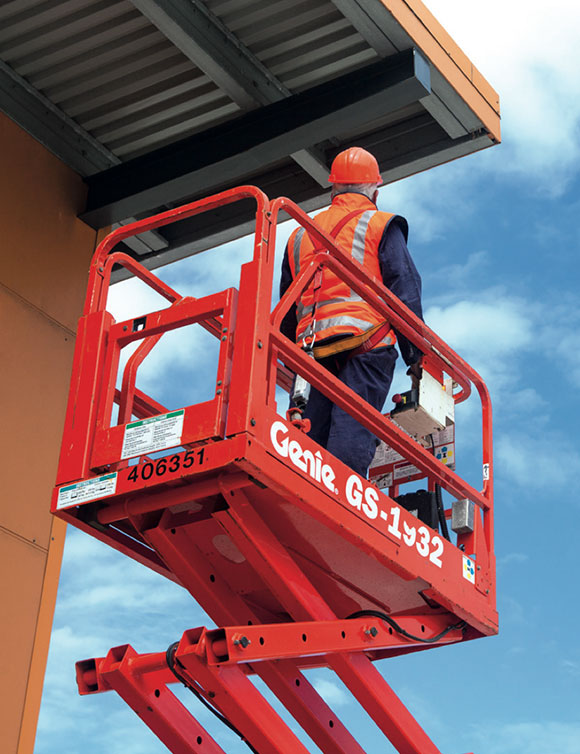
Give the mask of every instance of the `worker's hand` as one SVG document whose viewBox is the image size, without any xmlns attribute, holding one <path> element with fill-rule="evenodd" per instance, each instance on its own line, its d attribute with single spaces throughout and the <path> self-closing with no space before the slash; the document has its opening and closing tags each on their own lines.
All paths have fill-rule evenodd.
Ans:
<svg viewBox="0 0 580 754">
<path fill-rule="evenodd" d="M 421 361 L 420 360 L 409 366 L 409 367 L 406 373 L 408 375 L 411 377 L 412 387 L 414 389 L 419 389 L 419 383 L 422 377 L 422 372 Z"/>
</svg>

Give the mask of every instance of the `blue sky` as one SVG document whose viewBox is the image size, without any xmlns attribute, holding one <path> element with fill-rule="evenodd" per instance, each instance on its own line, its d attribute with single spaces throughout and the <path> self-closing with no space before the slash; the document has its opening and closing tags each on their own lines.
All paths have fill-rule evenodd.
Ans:
<svg viewBox="0 0 580 754">
<path fill-rule="evenodd" d="M 379 207 L 405 215 L 410 223 L 410 248 L 423 278 L 425 320 L 484 376 L 491 391 L 495 413 L 496 533 L 500 636 L 383 662 L 381 671 L 445 754 L 580 754 L 580 649 L 574 635 L 579 619 L 576 555 L 578 549 L 580 450 L 576 431 L 580 382 L 579 231 L 580 203 L 580 75 L 573 64 L 580 44 L 580 14 L 572 0 L 526 3 L 491 0 L 475 12 L 464 0 L 434 0 L 427 5 L 502 96 L 503 145 L 382 189 Z M 78 698 L 74 681 L 74 661 L 104 654 L 112 646 L 129 642 L 140 652 L 163 650 L 187 628 L 210 623 L 191 598 L 179 588 L 77 531 L 70 530 L 67 540 L 36 746 L 37 754 L 69 753 L 156 754 L 167 750 L 115 694 Z M 177 337 L 162 345 L 143 372 L 141 385 L 171 406 L 183 405 L 213 356 L 201 347 L 203 335 L 192 341 Z M 196 295 L 236 284 L 236 270 L 248 246 L 236 244 L 160 270 L 160 276 L 183 292 Z M 315 684 L 369 752 L 392 750 L 330 673 L 313 673 Z M 478 477 L 477 406 L 473 400 L 458 410 L 458 471 L 469 478 Z M 119 318 L 143 312 L 153 300 L 131 282 L 114 287 L 111 301 Z M 249 751 L 231 733 L 217 729 L 204 709 L 192 708 L 229 754 Z M 400 374 L 393 388 L 405 385 Z M 162 365 L 171 353 L 171 369 Z"/>
</svg>

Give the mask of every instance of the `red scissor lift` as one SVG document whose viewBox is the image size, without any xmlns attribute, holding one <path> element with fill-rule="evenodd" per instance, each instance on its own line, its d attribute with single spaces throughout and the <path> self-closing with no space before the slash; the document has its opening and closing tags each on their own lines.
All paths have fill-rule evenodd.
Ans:
<svg viewBox="0 0 580 754">
<path fill-rule="evenodd" d="M 322 751 L 332 754 L 359 754 L 364 751 L 301 671 L 322 665 L 334 671 L 400 753 L 429 754 L 439 751 L 376 669 L 375 660 L 497 633 L 493 536 L 491 405 L 486 388 L 478 374 L 362 267 L 338 248 L 294 203 L 284 197 L 271 201 L 257 188 L 246 185 L 115 230 L 98 247 L 91 267 L 87 301 L 80 322 L 53 513 L 185 587 L 220 628 L 186 630 L 179 642 L 161 653 L 140 655 L 129 645 L 112 648 L 106 657 L 77 662 L 77 679 L 81 695 L 116 690 L 173 753 L 223 752 L 167 685 L 182 681 L 244 738 L 256 753 L 308 751 L 250 680 L 251 673 L 260 677 Z M 421 349 L 432 374 L 448 374 L 460 387 L 455 403 L 467 399 L 474 384 L 482 401 L 484 488 L 479 492 L 281 335 L 279 323 L 319 268 L 331 269 Z M 447 541 L 395 502 L 396 488 L 387 496 L 341 463 L 276 412 L 276 387 L 291 388 L 291 370 L 301 374 L 423 472 L 431 488 L 436 482 L 456 499 L 468 499 L 477 506 L 473 532 L 457 535 L 457 544 Z M 113 249 L 124 238 L 249 198 L 257 204 L 253 259 L 242 266 L 239 287 L 197 299 L 179 295 L 133 259 Z M 173 412 L 135 387 L 138 367 L 166 331 L 199 324 L 220 340 L 214 398 Z M 276 222 L 283 210 L 325 247 L 300 274 L 272 312 Z M 118 323 L 106 309 L 111 272 L 114 264 L 123 266 L 172 303 L 168 308 Z M 141 341 L 124 368 L 121 391 L 114 388 L 122 347 Z M 119 405 L 117 424 L 110 426 L 114 403 Z M 146 454 L 170 446 L 161 459 Z M 466 563 L 475 572 L 465 578 Z"/>
</svg>

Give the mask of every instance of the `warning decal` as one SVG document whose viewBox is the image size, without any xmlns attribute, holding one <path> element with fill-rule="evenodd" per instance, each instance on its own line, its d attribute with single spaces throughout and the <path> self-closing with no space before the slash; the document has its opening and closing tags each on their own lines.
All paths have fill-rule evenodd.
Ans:
<svg viewBox="0 0 580 754">
<path fill-rule="evenodd" d="M 59 510 L 91 501 L 115 494 L 117 482 L 117 473 L 115 472 L 60 488 L 58 492 L 57 509 Z"/>
<path fill-rule="evenodd" d="M 475 563 L 469 558 L 463 555 L 463 577 L 469 581 L 473 584 L 475 584 Z"/>
<path fill-rule="evenodd" d="M 396 451 L 381 440 L 369 469 L 369 478 L 381 489 L 396 483 L 404 483 L 424 478 L 425 474 Z M 434 456 L 443 464 L 451 469 L 455 469 L 455 425 L 451 425 L 442 430 L 434 432 L 429 439 L 425 439 L 420 442 L 424 447 L 433 452 Z"/>
<path fill-rule="evenodd" d="M 184 408 L 167 414 L 153 417 L 127 424 L 125 429 L 121 459 L 126 459 L 180 445 L 183 430 L 184 416 Z"/>
</svg>

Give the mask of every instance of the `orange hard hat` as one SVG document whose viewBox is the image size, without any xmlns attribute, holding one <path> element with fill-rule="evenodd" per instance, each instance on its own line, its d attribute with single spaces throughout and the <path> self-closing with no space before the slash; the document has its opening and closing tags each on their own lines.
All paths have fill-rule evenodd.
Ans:
<svg viewBox="0 0 580 754">
<path fill-rule="evenodd" d="M 372 154 L 360 147 L 351 147 L 337 155 L 332 164 L 329 179 L 329 183 L 343 184 L 376 183 L 379 185 L 383 183 L 379 170 L 378 162 Z"/>
</svg>

